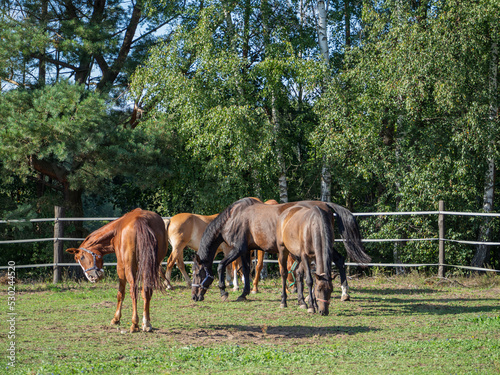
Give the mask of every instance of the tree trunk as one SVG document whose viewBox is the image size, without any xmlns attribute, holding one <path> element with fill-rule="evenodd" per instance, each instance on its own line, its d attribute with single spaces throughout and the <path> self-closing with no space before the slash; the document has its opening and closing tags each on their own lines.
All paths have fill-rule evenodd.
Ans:
<svg viewBox="0 0 500 375">
<path fill-rule="evenodd" d="M 318 13 L 318 25 L 317 29 L 318 35 L 318 40 L 321 51 L 326 64 L 329 65 L 329 51 L 328 47 L 327 26 L 327 17 L 325 3 L 323 0 L 319 0 L 317 5 Z"/>
<path fill-rule="evenodd" d="M 345 41 L 346 49 L 350 48 L 351 44 L 351 38 L 350 21 L 351 17 L 350 8 L 350 4 L 349 0 L 344 0 L 345 14 L 344 13 L 345 19 Z"/>
<path fill-rule="evenodd" d="M 318 13 L 318 23 L 317 27 L 318 37 L 318 42 L 326 65 L 329 66 L 329 51 L 328 47 L 327 24 L 327 16 L 325 4 L 324 0 L 319 0 L 317 5 Z M 321 178 L 321 200 L 327 202 L 331 201 L 331 176 L 330 167 L 327 162 L 326 157 L 324 157 L 322 161 L 323 162 Z"/>
<path fill-rule="evenodd" d="M 285 163 L 283 155 L 283 151 L 279 142 L 280 128 L 280 121 L 279 112 L 276 103 L 276 97 L 274 91 L 271 95 L 271 122 L 273 126 L 274 134 L 274 140 L 279 168 L 279 186 L 280 202 L 284 203 L 288 202 L 288 194 Z M 271 44 L 270 36 L 269 19 L 271 9 L 267 0 L 262 0 L 261 6 L 262 20 L 264 38 L 265 58 L 268 58 L 267 53 Z"/>
<path fill-rule="evenodd" d="M 491 98 L 490 103 L 489 128 L 493 131 L 496 125 L 495 121 L 498 111 L 498 101 L 496 96 L 498 88 L 498 43 L 493 40 L 491 49 L 492 55 L 490 71 L 489 86 Z M 493 209 L 495 180 L 495 172 L 496 168 L 493 153 L 493 145 L 489 146 L 489 154 L 487 162 L 488 166 L 485 178 L 485 183 L 483 199 L 483 210 L 488 213 Z M 490 252 L 490 247 L 481 243 L 477 248 L 472 261 L 472 266 L 478 267 L 482 267 L 485 263 L 489 262 Z M 480 229 L 479 241 L 486 242 L 490 240 L 491 231 L 490 218 L 486 217 Z"/>
<path fill-rule="evenodd" d="M 322 172 L 321 183 L 321 201 L 328 202 L 332 201 L 331 200 L 331 174 L 328 166 L 324 157 L 323 162 Z"/>
</svg>

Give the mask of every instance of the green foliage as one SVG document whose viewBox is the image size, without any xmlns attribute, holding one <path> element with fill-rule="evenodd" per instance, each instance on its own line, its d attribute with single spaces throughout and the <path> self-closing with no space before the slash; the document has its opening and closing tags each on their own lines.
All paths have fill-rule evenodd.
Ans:
<svg viewBox="0 0 500 375">
<path fill-rule="evenodd" d="M 332 163 L 340 194 L 362 210 L 385 211 L 436 210 L 439 200 L 445 200 L 448 210 L 463 211 L 478 211 L 481 206 L 487 160 L 491 157 L 498 159 L 498 116 L 490 120 L 490 108 L 499 92 L 491 92 L 491 78 L 492 44 L 500 38 L 498 27 L 498 4 L 491 2 L 470 3 L 438 2 L 415 8 L 406 3 L 388 1 L 374 6 L 365 4 L 363 17 L 366 37 L 358 48 L 354 48 L 347 53 L 343 72 L 332 79 L 326 92 L 315 108 L 321 119 L 320 125 L 312 135 L 312 141 Z M 436 231 L 430 218 L 417 226 L 414 219 L 389 220 L 379 227 L 377 236 L 406 238 L 417 237 L 434 237 Z M 408 247 L 408 256 L 401 254 L 401 260 L 418 259 L 425 262 L 434 259 L 435 246 L 416 242 Z M 449 235 L 453 237 L 460 233 L 469 233 L 475 239 L 478 226 L 473 231 L 467 224 L 454 226 Z M 469 247 L 466 257 L 460 255 L 458 260 L 451 255 L 449 260 L 466 261 L 472 254 Z M 392 252 L 389 248 L 381 256 L 386 257 Z"/>
</svg>

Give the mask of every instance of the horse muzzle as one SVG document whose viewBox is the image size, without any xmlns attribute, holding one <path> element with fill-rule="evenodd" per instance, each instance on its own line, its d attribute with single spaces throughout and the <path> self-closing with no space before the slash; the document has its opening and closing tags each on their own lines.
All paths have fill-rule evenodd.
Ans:
<svg viewBox="0 0 500 375">
<path fill-rule="evenodd" d="M 91 270 L 86 272 L 85 273 L 85 274 L 87 278 L 90 282 L 94 283 L 102 279 L 105 273 L 99 270 Z"/>
<path fill-rule="evenodd" d="M 196 302 L 201 301 L 205 300 L 204 299 L 203 293 L 202 295 L 201 293 L 199 294 L 193 293 L 192 296 L 192 300 Z"/>
</svg>

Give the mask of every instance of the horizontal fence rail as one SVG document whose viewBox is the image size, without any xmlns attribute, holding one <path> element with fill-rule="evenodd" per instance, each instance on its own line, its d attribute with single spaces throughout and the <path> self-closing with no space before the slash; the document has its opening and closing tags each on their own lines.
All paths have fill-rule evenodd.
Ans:
<svg viewBox="0 0 500 375">
<path fill-rule="evenodd" d="M 382 212 L 362 213 L 352 213 L 357 217 L 366 217 L 375 216 L 379 217 L 394 216 L 413 216 L 436 215 L 441 217 L 450 216 L 500 217 L 500 213 L 484 213 L 462 212 L 446 211 L 442 209 L 435 211 Z M 439 267 L 441 275 L 443 267 L 449 267 L 477 271 L 493 272 L 500 273 L 500 270 L 485 268 L 468 266 L 447 264 L 441 261 L 437 263 L 404 263 L 400 264 L 390 263 L 373 263 L 363 264 L 347 262 L 345 264 L 349 266 L 397 267 Z M 363 239 L 362 243 L 402 242 L 423 241 L 440 242 L 440 251 L 445 242 L 473 245 L 500 246 L 500 242 L 490 242 L 459 240 L 446 239 L 442 236 L 434 238 L 381 239 Z M 53 222 L 56 226 L 58 222 L 93 221 L 113 221 L 119 217 L 78 218 L 74 217 L 69 218 L 57 216 L 53 218 L 45 218 L 10 220 L 0 220 L 0 224 L 7 224 L 7 225 L 28 223 Z M 61 246 L 62 242 L 69 241 L 83 241 L 85 238 L 74 238 L 55 236 L 51 238 L 46 238 L 15 240 L 1 240 L 0 245 L 9 244 L 17 244 L 41 242 L 52 242 Z M 16 265 L 15 268 L 32 268 L 51 267 L 55 270 L 61 267 L 68 267 L 79 266 L 79 263 L 64 263 L 55 260 L 53 263 L 25 265 Z M 277 263 L 277 260 L 264 259 L 264 263 Z M 104 263 L 104 266 L 116 266 L 116 263 Z M 8 269 L 8 266 L 4 266 L 0 265 L 0 269 Z M 335 239 L 335 242 L 342 242 L 342 239 Z M 444 259 L 444 253 L 440 255 L 440 259 Z M 186 261 L 186 265 L 194 262 Z M 165 265 L 168 263 L 164 262 L 161 264 Z M 215 264 L 221 261 L 214 261 Z M 171 217 L 163 217 L 166 219 Z"/>
</svg>

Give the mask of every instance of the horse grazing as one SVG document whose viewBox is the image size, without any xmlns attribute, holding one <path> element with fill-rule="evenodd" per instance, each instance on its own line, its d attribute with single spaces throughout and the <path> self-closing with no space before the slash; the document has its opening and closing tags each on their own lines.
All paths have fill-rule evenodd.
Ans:
<svg viewBox="0 0 500 375">
<path fill-rule="evenodd" d="M 93 232 L 84 240 L 78 248 L 68 248 L 67 252 L 73 254 L 75 259 L 81 266 L 88 280 L 94 283 L 103 277 L 103 255 L 115 252 L 117 260 L 117 271 L 119 279 L 119 284 L 117 308 L 111 324 L 116 325 L 120 324 L 122 304 L 125 296 L 125 288 L 127 281 L 130 285 L 130 291 L 133 307 L 132 324 L 129 332 L 135 332 L 139 330 L 139 320 L 137 311 L 138 289 L 142 283 L 142 295 L 144 302 L 143 318 L 142 327 L 143 331 L 152 331 L 150 320 L 150 302 L 154 289 L 164 290 L 160 279 L 161 263 L 167 252 L 167 247 L 164 222 L 158 214 L 138 208 L 107 224 Z"/>
<path fill-rule="evenodd" d="M 260 250 L 278 254 L 277 235 L 277 225 L 279 217 L 285 210 L 296 205 L 308 207 L 320 206 L 329 211 L 332 223 L 336 212 L 337 221 L 348 255 L 353 259 L 361 263 L 368 263 L 371 259 L 364 251 L 358 226 L 352 213 L 346 209 L 333 203 L 310 201 L 293 202 L 275 205 L 265 205 L 249 198 L 244 198 L 229 206 L 213 221 L 209 224 L 203 235 L 193 267 L 192 299 L 196 301 L 202 301 L 207 290 L 214 278 L 211 271 L 216 249 L 223 240 L 231 247 L 231 251 L 221 262 L 218 268 L 220 293 L 223 299 L 227 299 L 227 292 L 225 292 L 224 275 L 225 265 L 240 256 L 242 260 L 242 267 L 245 278 L 245 286 L 238 300 L 244 300 L 250 291 L 249 278 L 250 250 Z M 338 268 L 340 273 L 343 300 L 349 299 L 347 281 L 345 273 L 344 258 L 339 253 L 331 258 Z M 282 266 L 281 274 L 288 271 Z"/>
<path fill-rule="evenodd" d="M 172 251 L 168 259 L 165 274 L 165 278 L 167 281 L 167 289 L 173 289 L 170 284 L 171 275 L 173 267 L 177 264 L 177 266 L 181 272 L 189 288 L 191 287 L 191 280 L 185 268 L 183 250 L 188 247 L 195 251 L 198 250 L 203 233 L 207 227 L 219 214 L 207 216 L 189 213 L 180 213 L 168 219 L 164 219 L 168 242 L 172 245 Z M 233 274 L 233 282 L 235 290 L 238 290 L 238 277 L 237 273 L 241 263 L 239 259 L 231 263 Z M 225 256 L 229 253 L 230 249 L 223 241 L 217 249 L 216 254 L 223 252 Z M 274 200 L 268 200 L 264 204 L 279 204 Z M 258 282 L 258 275 L 257 273 L 254 281 L 255 289 Z M 259 260 L 260 271 L 263 266 L 263 258 Z M 250 198 L 260 202 L 259 198 Z"/>
<path fill-rule="evenodd" d="M 318 310 L 321 315 L 328 315 L 330 299 L 333 288 L 331 278 L 331 250 L 333 250 L 333 227 L 332 216 L 328 206 L 322 205 L 307 207 L 296 205 L 287 209 L 279 216 L 277 226 L 277 242 L 281 269 L 286 270 L 289 253 L 303 265 L 299 270 L 299 281 L 305 274 L 309 292 L 311 307 L 307 310 L 314 313 Z M 282 299 L 281 306 L 286 307 L 287 303 L 286 284 L 288 273 L 282 271 Z M 308 308 L 303 297 L 303 282 L 298 282 L 297 286 L 298 300 L 301 307 Z M 310 263 L 314 259 L 316 264 L 316 287 L 313 292 L 313 279 L 311 274 Z"/>
</svg>

